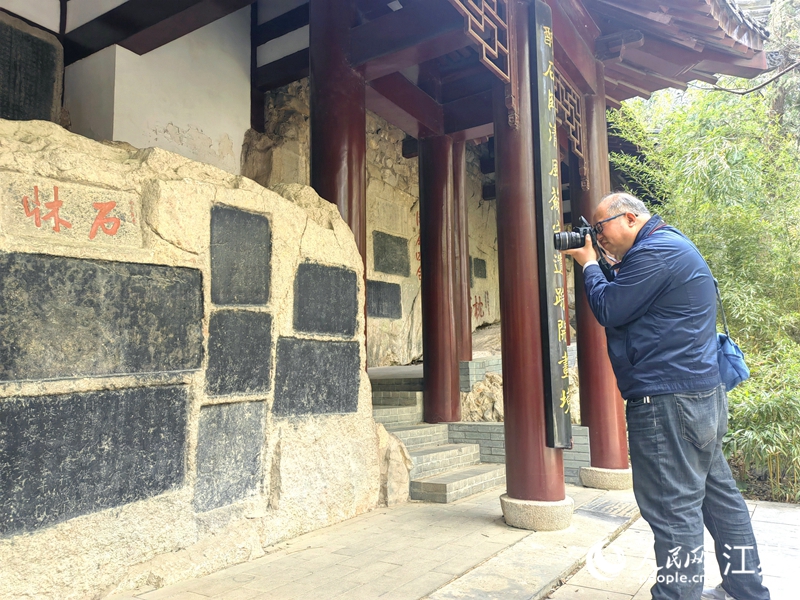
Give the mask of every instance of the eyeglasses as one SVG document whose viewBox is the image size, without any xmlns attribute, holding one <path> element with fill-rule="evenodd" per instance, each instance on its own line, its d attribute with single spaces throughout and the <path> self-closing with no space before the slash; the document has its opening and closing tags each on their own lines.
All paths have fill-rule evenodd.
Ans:
<svg viewBox="0 0 800 600">
<path fill-rule="evenodd" d="M 597 234 L 602 234 L 603 230 L 603 224 L 626 214 L 628 214 L 624 212 L 607 218 L 599 221 L 594 225 L 594 229 Z M 639 215 L 634 215 L 637 216 Z"/>
</svg>

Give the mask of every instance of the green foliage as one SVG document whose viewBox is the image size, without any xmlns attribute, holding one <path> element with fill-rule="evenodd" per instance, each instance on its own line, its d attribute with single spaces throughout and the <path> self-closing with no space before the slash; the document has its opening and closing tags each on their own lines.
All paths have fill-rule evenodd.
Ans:
<svg viewBox="0 0 800 600">
<path fill-rule="evenodd" d="M 749 472 L 765 472 L 769 482 L 771 495 L 774 500 L 800 502 L 800 396 L 796 393 L 800 386 L 800 347 L 796 344 L 784 344 L 767 353 L 754 355 L 750 365 L 753 372 L 752 378 L 731 394 L 729 432 L 724 441 L 724 449 L 727 457 L 740 465 L 739 479 L 744 480 Z"/>
<path fill-rule="evenodd" d="M 774 499 L 800 500 L 798 480 L 800 473 L 800 153 L 794 133 L 772 109 L 769 94 L 736 95 L 692 89 L 684 93 L 666 89 L 647 101 L 632 101 L 609 113 L 609 124 L 618 136 L 636 145 L 639 156 L 612 154 L 611 163 L 627 182 L 630 191 L 644 197 L 665 220 L 685 232 L 697 244 L 718 280 L 732 335 L 745 350 L 753 375 L 750 381 L 731 392 L 731 428 L 725 444 L 726 452 L 747 468 L 768 473 Z"/>
</svg>

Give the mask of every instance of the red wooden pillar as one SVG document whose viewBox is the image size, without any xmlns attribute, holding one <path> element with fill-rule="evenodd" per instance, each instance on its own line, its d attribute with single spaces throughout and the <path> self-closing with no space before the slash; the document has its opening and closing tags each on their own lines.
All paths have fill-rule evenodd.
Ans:
<svg viewBox="0 0 800 600">
<path fill-rule="evenodd" d="M 353 232 L 362 260 L 366 260 L 366 132 L 365 83 L 363 77 L 351 67 L 347 59 L 351 27 L 356 23 L 355 0 L 309 0 L 310 47 L 310 98 L 311 184 L 320 196 L 337 205 L 342 216 Z"/>
<path fill-rule="evenodd" d="M 514 2 L 516 13 L 514 20 L 515 36 L 516 75 L 518 79 L 519 128 L 509 127 L 504 86 L 499 82 L 495 85 L 493 98 L 496 172 L 498 245 L 503 371 L 507 491 L 509 498 L 526 501 L 564 501 L 565 493 L 562 450 L 546 447 L 543 365 L 542 356 L 535 204 L 534 200 L 533 145 L 529 52 L 528 3 Z"/>
<path fill-rule="evenodd" d="M 576 283 L 577 356 L 580 375 L 580 394 L 581 416 L 583 424 L 589 427 L 591 466 L 607 469 L 629 469 L 624 408 L 607 352 L 605 331 L 592 314 L 585 293 L 581 268 L 576 266 Z M 602 86 L 604 81 L 602 63 L 598 63 L 598 85 L 601 86 L 596 95 L 586 97 L 586 120 L 587 126 L 589 190 L 579 194 L 572 214 L 584 215 L 590 221 L 601 200 L 610 190 L 605 92 Z"/>
<path fill-rule="evenodd" d="M 454 243 L 455 253 L 454 278 L 454 304 L 456 312 L 457 354 L 458 361 L 472 361 L 472 338 L 470 292 L 470 276 L 468 230 L 468 210 L 466 200 L 466 174 L 465 141 L 453 142 L 453 190 L 455 211 L 454 216 L 455 225 L 454 229 L 455 239 Z"/>
<path fill-rule="evenodd" d="M 455 319 L 453 273 L 454 261 L 453 236 L 454 218 L 453 191 L 453 142 L 447 135 L 420 139 L 419 146 L 421 274 L 424 393 L 424 420 L 428 423 L 460 421 L 460 401 Z"/>
</svg>

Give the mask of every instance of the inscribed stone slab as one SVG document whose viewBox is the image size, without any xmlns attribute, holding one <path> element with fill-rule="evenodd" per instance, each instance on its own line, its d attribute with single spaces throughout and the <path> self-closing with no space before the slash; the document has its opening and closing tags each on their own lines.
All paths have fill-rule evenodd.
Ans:
<svg viewBox="0 0 800 600">
<path fill-rule="evenodd" d="M 33 531 L 77 516 L 155 496 L 179 486 L 183 482 L 188 395 L 186 386 L 161 387 L 100 391 L 36 397 L 21 397 L 0 401 L 0 536 Z"/>
<path fill-rule="evenodd" d="M 265 305 L 269 299 L 271 271 L 271 230 L 269 220 L 263 216 L 236 209 L 216 205 L 212 210 L 211 219 L 211 290 L 212 302 L 219 305 Z"/>
<path fill-rule="evenodd" d="M 402 237 L 395 236 L 378 231 L 373 231 L 373 245 L 374 267 L 375 271 L 407 277 L 410 275 L 410 263 L 408 245 L 408 240 Z"/>
<path fill-rule="evenodd" d="M 398 284 L 368 280 L 367 283 L 367 315 L 370 317 L 394 319 L 398 319 L 402 318 L 401 292 L 401 286 Z"/>
<path fill-rule="evenodd" d="M 473 264 L 474 274 L 475 278 L 487 279 L 487 269 L 486 260 L 478 258 L 473 258 Z"/>
<path fill-rule="evenodd" d="M 261 476 L 261 455 L 264 438 L 265 402 L 242 402 L 231 404 L 204 406 L 200 411 L 197 453 L 197 479 L 194 498 L 195 509 L 202 512 L 230 504 L 256 493 Z"/>
<path fill-rule="evenodd" d="M 200 272 L 194 269 L 144 264 L 90 260 L 22 253 L 0 253 L 0 381 L 49 379 L 89 376 L 177 371 L 199 369 L 202 359 L 202 285 Z"/>
<path fill-rule="evenodd" d="M 315 414 L 357 412 L 360 377 L 360 348 L 358 342 L 344 342 L 309 340 L 294 338 L 278 338 L 274 414 L 281 417 Z"/>
<path fill-rule="evenodd" d="M 257 393 L 268 391 L 270 384 L 271 356 L 271 334 L 272 316 L 267 313 L 238 310 L 222 310 L 213 312 L 210 319 L 208 351 L 210 355 L 206 372 L 208 393 L 213 395 Z"/>
<path fill-rule="evenodd" d="M 85 246 L 141 247 L 143 243 L 140 216 L 141 201 L 137 194 L 78 184 L 61 182 L 47 178 L 9 172 L 0 172 L 0 196 L 6 200 L 2 203 L 3 217 L 2 229 L 11 234 L 48 240 L 52 243 L 78 244 Z"/>
<path fill-rule="evenodd" d="M 40 120 L 57 121 L 60 112 L 63 65 L 63 50 L 57 38 L 53 35 L 0 11 L 0 118 L 15 120 Z"/>
<path fill-rule="evenodd" d="M 298 268 L 295 280 L 294 297 L 294 330 L 312 333 L 341 335 L 352 337 L 355 333 L 357 322 L 358 299 L 357 294 L 357 276 L 354 270 L 338 267 L 334 267 L 313 263 L 301 263 Z"/>
</svg>

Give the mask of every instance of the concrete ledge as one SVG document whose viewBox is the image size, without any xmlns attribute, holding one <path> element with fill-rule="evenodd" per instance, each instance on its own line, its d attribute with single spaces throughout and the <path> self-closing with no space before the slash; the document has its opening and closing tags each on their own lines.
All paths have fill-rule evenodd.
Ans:
<svg viewBox="0 0 800 600">
<path fill-rule="evenodd" d="M 502 510 L 507 524 L 518 528 L 537 531 L 554 531 L 568 528 L 571 524 L 574 505 L 573 499 L 568 496 L 563 501 L 529 501 L 510 498 L 507 494 L 503 494 L 500 498 Z"/>
<path fill-rule="evenodd" d="M 582 482 L 585 487 L 607 490 L 624 490 L 632 488 L 632 472 L 630 468 L 626 469 L 608 469 L 596 467 L 582 467 L 580 471 L 580 477 Z"/>
</svg>

